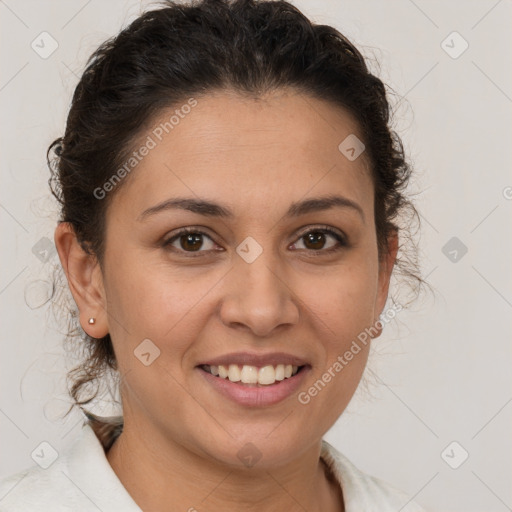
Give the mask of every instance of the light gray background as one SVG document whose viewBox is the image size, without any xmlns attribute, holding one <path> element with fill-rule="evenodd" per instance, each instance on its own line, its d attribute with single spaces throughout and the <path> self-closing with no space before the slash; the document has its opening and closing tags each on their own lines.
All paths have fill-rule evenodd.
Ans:
<svg viewBox="0 0 512 512">
<path fill-rule="evenodd" d="M 435 291 L 435 298 L 426 296 L 405 312 L 376 340 L 370 362 L 374 383 L 371 396 L 359 389 L 352 403 L 326 437 L 363 470 L 384 479 L 405 490 L 426 508 L 439 511 L 496 512 L 511 510 L 512 453 L 511 288 L 511 96 L 511 0 L 450 1 L 402 0 L 383 1 L 295 0 L 295 4 L 316 21 L 335 25 L 369 57 L 381 61 L 380 76 L 405 98 L 398 107 L 396 125 L 417 170 L 412 186 L 423 220 L 420 243 L 423 271 Z M 0 419 L 1 457 L 0 478 L 33 464 L 30 453 L 44 440 L 60 451 L 76 438 L 82 418 L 77 413 L 59 420 L 71 400 L 66 395 L 63 339 L 48 307 L 32 308 L 43 298 L 57 256 L 32 250 L 44 237 L 52 238 L 58 212 L 47 188 L 46 148 L 52 139 L 64 133 L 66 111 L 86 58 L 102 42 L 139 14 L 147 2 L 123 0 L 62 0 L 58 1 L 0 0 L 1 45 L 0 104 L 2 112 L 0 214 L 2 257 L 0 280 L 2 336 Z M 44 60 L 31 47 L 31 42 L 46 30 L 58 43 L 57 51 Z M 455 30 L 470 44 L 467 50 L 454 60 L 440 44 Z M 441 250 L 453 236 L 467 247 L 468 252 L 453 263 Z M 461 446 L 447 452 L 453 466 L 465 449 L 470 457 L 457 469 L 452 469 L 440 454 L 454 440 Z M 453 37 L 446 42 L 456 51 L 462 43 Z"/>
</svg>

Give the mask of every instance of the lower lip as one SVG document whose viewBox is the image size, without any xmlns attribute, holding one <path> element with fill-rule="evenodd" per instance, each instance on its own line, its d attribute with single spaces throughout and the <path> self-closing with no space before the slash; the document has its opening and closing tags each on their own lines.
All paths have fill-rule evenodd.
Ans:
<svg viewBox="0 0 512 512">
<path fill-rule="evenodd" d="M 295 375 L 271 385 L 260 386 L 243 384 L 237 383 L 215 376 L 199 367 L 197 368 L 204 378 L 220 393 L 241 405 L 253 407 L 259 407 L 272 405 L 278 403 L 294 394 L 304 380 L 309 370 L 309 366 L 305 366 Z"/>
</svg>

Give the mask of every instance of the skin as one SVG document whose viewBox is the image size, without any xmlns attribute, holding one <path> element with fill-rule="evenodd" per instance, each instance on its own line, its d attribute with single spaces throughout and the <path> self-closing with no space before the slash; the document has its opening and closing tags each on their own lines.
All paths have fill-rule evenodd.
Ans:
<svg viewBox="0 0 512 512">
<path fill-rule="evenodd" d="M 319 457 L 322 437 L 348 405 L 361 379 L 368 355 L 369 344 L 305 406 L 297 401 L 297 393 L 272 406 L 251 408 L 241 406 L 220 395 L 202 376 L 195 366 L 213 357 L 236 351 L 263 353 L 282 351 L 304 357 L 312 367 L 300 392 L 308 389 L 350 346 L 359 333 L 376 322 L 385 305 L 398 242 L 396 236 L 389 238 L 389 251 L 379 258 L 374 219 L 373 186 L 364 154 L 351 163 L 337 148 L 350 133 L 362 138 L 356 121 L 343 109 L 292 90 L 278 90 L 256 100 L 223 90 L 197 98 L 198 104 L 138 165 L 116 192 L 107 212 L 106 247 L 103 271 L 97 261 L 82 251 L 70 226 L 62 222 L 55 231 L 55 243 L 86 333 L 98 338 L 110 333 L 123 380 L 121 389 L 125 426 L 122 434 L 106 456 L 123 485 L 143 510 L 279 510 L 338 511 L 344 509 L 339 486 L 330 481 Z M 203 198 L 223 204 L 234 212 L 234 219 L 214 218 L 183 210 L 168 210 L 138 221 L 141 212 L 173 197 Z M 292 218 L 283 217 L 292 202 L 337 193 L 360 205 L 364 218 L 354 209 L 337 207 Z M 345 234 L 349 244 L 329 254 L 324 251 L 339 244 L 330 233 L 316 246 L 303 237 L 304 232 L 319 230 L 324 224 Z M 162 244 L 185 226 L 207 232 L 195 252 L 175 238 L 171 248 Z M 261 255 L 250 265 L 236 253 L 236 247 L 249 235 L 264 249 Z M 133 353 L 143 339 L 150 339 L 160 349 L 160 356 L 146 367 Z M 249 441 L 263 454 L 258 463 L 248 469 L 236 454 Z M 169 119 L 169 112 L 162 112 L 153 125 Z M 90 317 L 97 318 L 94 325 L 87 324 Z"/>
</svg>

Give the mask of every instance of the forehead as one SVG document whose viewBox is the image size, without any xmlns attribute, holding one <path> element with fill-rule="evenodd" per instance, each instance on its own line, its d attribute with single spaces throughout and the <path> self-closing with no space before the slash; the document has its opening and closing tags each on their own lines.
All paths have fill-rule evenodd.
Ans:
<svg viewBox="0 0 512 512">
<path fill-rule="evenodd" d="M 233 205 L 233 210 L 237 210 L 236 203 L 252 215 L 253 209 L 276 209 L 310 195 L 341 193 L 371 210 L 373 203 L 373 188 L 365 153 L 351 162 L 339 148 L 340 144 L 349 137 L 363 138 L 358 124 L 348 112 L 328 102 L 316 99 L 292 90 L 279 90 L 258 99 L 227 91 L 211 93 L 161 111 L 139 136 L 132 150 L 144 154 L 113 201 L 117 208 L 130 207 L 126 214 L 134 217 L 153 203 L 180 196 L 206 197 Z M 139 151 L 145 146 L 151 149 Z"/>
</svg>

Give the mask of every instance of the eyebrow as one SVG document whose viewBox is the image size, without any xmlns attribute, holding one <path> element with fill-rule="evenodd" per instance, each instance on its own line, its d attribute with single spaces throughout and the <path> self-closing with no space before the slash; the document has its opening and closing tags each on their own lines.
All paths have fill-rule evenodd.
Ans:
<svg viewBox="0 0 512 512">
<path fill-rule="evenodd" d="M 203 199 L 191 198 L 172 198 L 147 209 L 140 214 L 137 220 L 142 221 L 155 214 L 166 211 L 178 209 L 183 210 L 190 211 L 204 216 L 231 219 L 235 217 L 234 213 L 227 207 L 217 203 Z M 363 210 L 359 204 L 345 197 L 337 195 L 330 195 L 328 196 L 314 198 L 292 203 L 289 208 L 284 217 L 287 218 L 293 218 L 310 213 L 323 211 L 338 207 L 355 210 L 365 222 L 365 215 Z"/>
</svg>

